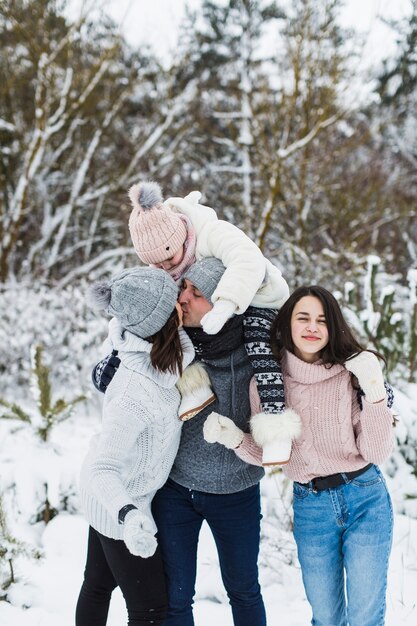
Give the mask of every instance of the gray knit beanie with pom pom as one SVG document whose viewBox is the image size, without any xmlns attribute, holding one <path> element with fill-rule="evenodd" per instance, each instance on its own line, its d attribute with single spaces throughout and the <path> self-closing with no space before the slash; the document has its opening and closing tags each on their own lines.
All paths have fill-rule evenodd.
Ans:
<svg viewBox="0 0 417 626">
<path fill-rule="evenodd" d="M 178 294 L 178 289 L 171 276 L 162 269 L 140 267 L 138 268 L 126 269 L 106 282 L 97 282 L 90 287 L 88 293 L 88 300 L 92 307 L 98 310 L 102 310 L 116 318 L 125 329 L 142 338 L 147 338 L 155 334 L 164 326 L 175 307 Z"/>
<path fill-rule="evenodd" d="M 131 237 L 136 253 L 143 262 L 149 264 L 157 264 L 173 257 L 182 247 L 187 237 L 187 230 L 184 222 L 179 215 L 163 205 L 163 198 L 160 186 L 154 182 L 144 182 L 132 186 L 129 190 L 128 194 L 133 207 L 129 220 L 129 228 Z"/>
</svg>

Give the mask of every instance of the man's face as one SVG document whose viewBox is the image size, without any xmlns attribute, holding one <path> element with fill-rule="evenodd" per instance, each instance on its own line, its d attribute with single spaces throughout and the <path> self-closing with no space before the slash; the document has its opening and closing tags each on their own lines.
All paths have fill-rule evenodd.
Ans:
<svg viewBox="0 0 417 626">
<path fill-rule="evenodd" d="M 193 284 L 185 278 L 181 285 L 181 289 L 178 301 L 180 304 L 183 311 L 183 323 L 184 327 L 200 327 L 202 317 L 214 307 Z"/>
</svg>

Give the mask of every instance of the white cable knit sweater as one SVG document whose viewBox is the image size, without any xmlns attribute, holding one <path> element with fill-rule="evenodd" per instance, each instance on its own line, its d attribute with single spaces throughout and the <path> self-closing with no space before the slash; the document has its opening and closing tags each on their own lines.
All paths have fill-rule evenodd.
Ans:
<svg viewBox="0 0 417 626">
<path fill-rule="evenodd" d="M 80 493 L 85 515 L 90 525 L 103 535 L 116 539 L 123 539 L 123 526 L 118 525 L 118 511 L 127 504 L 133 504 L 153 521 L 150 509 L 150 503 L 155 493 L 167 479 L 178 449 L 182 424 L 178 418 L 180 395 L 175 385 L 179 376 L 155 371 L 150 362 L 151 344 L 127 331 L 123 333 L 117 322 L 112 320 L 109 326 L 109 338 L 114 348 L 118 350 L 121 363 L 104 397 L 101 433 L 94 437 L 81 471 L 80 484 Z M 184 352 L 184 368 L 194 359 L 194 349 L 187 335 L 181 329 L 180 334 Z"/>
</svg>

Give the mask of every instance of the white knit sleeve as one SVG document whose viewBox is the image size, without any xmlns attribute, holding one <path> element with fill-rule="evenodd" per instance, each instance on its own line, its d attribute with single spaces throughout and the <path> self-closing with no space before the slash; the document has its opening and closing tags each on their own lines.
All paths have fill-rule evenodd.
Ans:
<svg viewBox="0 0 417 626">
<path fill-rule="evenodd" d="M 131 498 L 124 486 L 122 478 L 127 462 L 134 450 L 139 434 L 144 431 L 152 420 L 152 416 L 147 412 L 142 403 L 138 403 L 125 395 L 123 398 L 116 397 L 103 408 L 103 415 L 102 430 L 99 436 L 94 456 L 90 463 L 90 487 L 96 498 L 109 512 L 116 522 L 118 513 L 123 506 L 131 502 Z"/>
</svg>

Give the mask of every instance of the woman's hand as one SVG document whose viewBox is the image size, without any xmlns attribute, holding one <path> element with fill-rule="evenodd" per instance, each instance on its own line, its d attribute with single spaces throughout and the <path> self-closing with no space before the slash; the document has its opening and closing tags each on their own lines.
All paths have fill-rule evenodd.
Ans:
<svg viewBox="0 0 417 626">
<path fill-rule="evenodd" d="M 344 365 L 346 369 L 356 376 L 360 386 L 365 394 L 365 398 L 368 402 L 373 403 L 382 401 L 386 395 L 382 370 L 378 359 L 375 354 L 368 351 L 363 351 L 346 361 Z"/>
<path fill-rule="evenodd" d="M 143 558 L 148 558 L 155 553 L 157 546 L 157 541 L 154 535 L 155 530 L 150 519 L 138 510 L 132 510 L 126 515 L 126 519 L 124 525 L 124 541 L 130 553 Z"/>
</svg>

